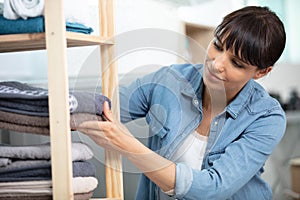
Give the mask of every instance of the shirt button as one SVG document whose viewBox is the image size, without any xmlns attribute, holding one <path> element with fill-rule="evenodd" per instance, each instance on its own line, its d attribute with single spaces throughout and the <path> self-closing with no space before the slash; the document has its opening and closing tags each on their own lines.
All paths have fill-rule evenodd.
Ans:
<svg viewBox="0 0 300 200">
<path fill-rule="evenodd" d="M 199 102 L 197 99 L 193 100 L 194 104 L 194 105 L 198 105 L 199 103 Z"/>
<path fill-rule="evenodd" d="M 214 125 L 217 126 L 218 124 L 217 120 L 216 122 L 215 120 Z"/>
</svg>

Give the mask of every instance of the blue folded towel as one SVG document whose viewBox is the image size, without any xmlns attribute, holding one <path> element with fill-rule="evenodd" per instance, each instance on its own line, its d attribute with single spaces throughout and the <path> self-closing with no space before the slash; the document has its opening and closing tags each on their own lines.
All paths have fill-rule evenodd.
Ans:
<svg viewBox="0 0 300 200">
<path fill-rule="evenodd" d="M 71 32 L 75 32 L 87 34 L 91 34 L 93 31 L 94 30 L 90 27 L 88 27 L 82 24 L 78 23 L 76 23 L 66 22 L 66 30 Z"/>
<path fill-rule="evenodd" d="M 44 23 L 44 17 L 42 16 L 31 18 L 26 19 L 28 20 L 21 19 L 13 20 L 9 20 L 0 15 L 0 35 L 6 34 L 10 34 L 31 33 L 36 33 L 45 32 Z M 76 32 L 80 33 L 89 34 L 93 32 L 93 29 L 82 24 L 66 22 L 66 30 L 72 32 Z"/>
<path fill-rule="evenodd" d="M 44 18 L 42 17 L 29 18 L 26 20 L 21 19 L 15 20 L 9 20 L 5 19 L 1 14 L 0 17 L 0 34 L 10 34 L 29 33 L 38 33 L 43 32 L 45 31 L 44 26 Z"/>
</svg>

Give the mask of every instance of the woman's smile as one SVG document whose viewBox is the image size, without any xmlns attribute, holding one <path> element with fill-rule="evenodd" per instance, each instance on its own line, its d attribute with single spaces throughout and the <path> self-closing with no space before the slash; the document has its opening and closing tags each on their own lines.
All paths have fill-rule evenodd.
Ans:
<svg viewBox="0 0 300 200">
<path fill-rule="evenodd" d="M 205 74 L 210 81 L 215 82 L 223 82 L 226 80 L 223 78 L 219 76 L 221 75 L 217 75 L 212 68 L 212 66 L 211 61 L 206 61 L 205 72 L 206 70 Z"/>
<path fill-rule="evenodd" d="M 210 78 L 216 81 L 225 81 L 223 79 L 217 76 L 217 75 L 210 71 L 209 67 L 208 70 L 210 76 L 208 77 L 212 77 Z"/>
</svg>

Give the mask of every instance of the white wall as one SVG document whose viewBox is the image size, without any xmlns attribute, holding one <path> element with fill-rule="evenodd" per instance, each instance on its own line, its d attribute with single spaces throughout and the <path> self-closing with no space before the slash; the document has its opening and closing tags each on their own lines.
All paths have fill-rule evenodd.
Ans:
<svg viewBox="0 0 300 200">
<path fill-rule="evenodd" d="M 281 97 L 284 102 L 288 101 L 289 96 L 292 89 L 297 89 L 299 95 L 300 93 L 300 81 L 299 77 L 300 73 L 300 65 L 286 64 L 282 63 L 278 63 L 269 74 L 265 77 L 264 77 L 257 81 L 262 84 L 269 92 L 279 93 Z"/>
</svg>

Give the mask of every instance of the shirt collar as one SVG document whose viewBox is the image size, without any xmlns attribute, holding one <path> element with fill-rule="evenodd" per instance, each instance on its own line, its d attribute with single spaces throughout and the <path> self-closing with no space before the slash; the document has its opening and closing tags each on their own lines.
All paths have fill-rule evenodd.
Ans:
<svg viewBox="0 0 300 200">
<path fill-rule="evenodd" d="M 202 95 L 203 87 L 203 80 L 202 76 L 203 72 L 203 65 L 195 65 L 195 72 L 188 81 L 188 85 L 184 88 L 181 91 L 181 93 L 185 95 L 193 98 L 197 93 L 197 95 L 199 99 Z"/>
<path fill-rule="evenodd" d="M 234 99 L 227 107 L 226 111 L 235 119 L 238 115 L 245 107 L 250 98 L 251 94 L 252 96 L 252 91 L 254 87 L 254 81 L 252 78 L 251 80 L 246 83 L 246 84 Z"/>
</svg>

